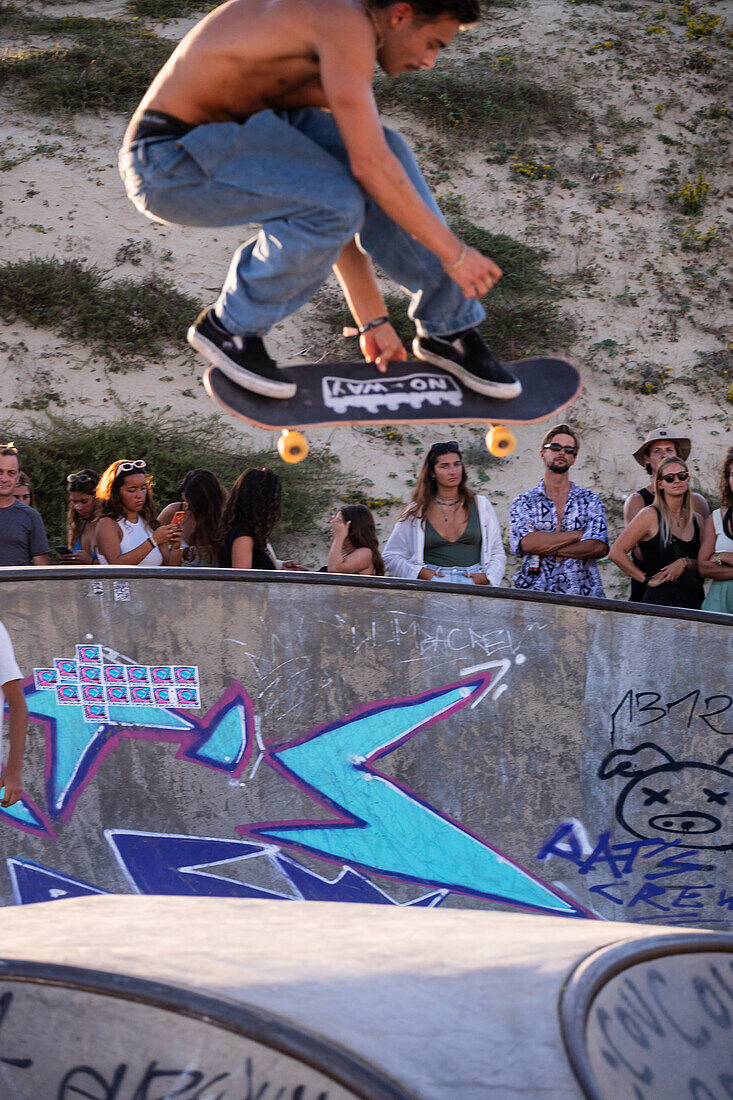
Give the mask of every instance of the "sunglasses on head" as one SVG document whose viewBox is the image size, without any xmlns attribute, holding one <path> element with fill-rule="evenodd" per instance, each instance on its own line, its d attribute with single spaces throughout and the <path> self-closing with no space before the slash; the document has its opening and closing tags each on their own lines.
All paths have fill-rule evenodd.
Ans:
<svg viewBox="0 0 733 1100">
<path fill-rule="evenodd" d="M 115 477 L 119 477 L 121 474 L 128 473 L 138 470 L 144 470 L 148 468 L 145 460 L 139 459 L 141 460 L 129 461 L 124 461 L 119 464 Z"/>
<path fill-rule="evenodd" d="M 66 479 L 68 487 L 72 487 L 75 485 L 82 485 L 97 484 L 97 479 L 89 474 L 82 473 L 78 474 L 69 474 Z"/>
<path fill-rule="evenodd" d="M 443 454 L 451 452 L 455 453 L 459 453 L 459 446 L 456 440 L 436 443 L 432 445 L 429 452 L 429 456 L 439 456 Z"/>
<path fill-rule="evenodd" d="M 675 480 L 679 480 L 681 482 L 686 482 L 689 478 L 689 473 L 685 471 L 676 473 L 660 475 L 659 480 L 671 485 Z"/>
<path fill-rule="evenodd" d="M 551 442 L 546 444 L 545 444 L 543 449 L 549 450 L 556 453 L 563 452 L 569 455 L 575 455 L 578 450 L 574 447 L 561 445 L 556 443 Z"/>
</svg>

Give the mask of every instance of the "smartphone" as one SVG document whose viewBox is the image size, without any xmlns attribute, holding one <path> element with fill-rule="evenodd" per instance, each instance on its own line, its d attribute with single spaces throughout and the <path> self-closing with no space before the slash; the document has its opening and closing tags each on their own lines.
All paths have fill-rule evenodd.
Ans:
<svg viewBox="0 0 733 1100">
<path fill-rule="evenodd" d="M 54 552 L 60 556 L 67 556 L 72 554 L 73 552 L 69 547 L 65 546 L 54 546 Z"/>
<path fill-rule="evenodd" d="M 185 512 L 181 510 L 175 513 L 171 522 L 172 525 L 178 525 L 182 523 L 185 517 Z"/>
</svg>

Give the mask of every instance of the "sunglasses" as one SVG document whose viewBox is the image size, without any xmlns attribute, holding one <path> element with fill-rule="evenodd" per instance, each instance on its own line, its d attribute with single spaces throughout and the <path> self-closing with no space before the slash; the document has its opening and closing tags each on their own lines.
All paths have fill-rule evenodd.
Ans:
<svg viewBox="0 0 733 1100">
<path fill-rule="evenodd" d="M 577 449 L 569 446 L 565 446 L 555 443 L 549 443 L 544 445 L 543 449 L 549 450 L 555 453 L 563 452 L 568 455 L 574 455 L 577 453 Z"/>
<path fill-rule="evenodd" d="M 459 445 L 456 440 L 436 443 L 432 445 L 429 452 L 429 456 L 438 456 L 450 452 L 459 453 Z"/>
<path fill-rule="evenodd" d="M 80 485 L 97 484 L 97 479 L 91 475 L 81 473 L 83 474 L 71 474 L 67 476 L 66 481 L 68 486 Z"/>
<path fill-rule="evenodd" d="M 145 460 L 141 460 L 129 461 L 124 461 L 119 464 L 115 477 L 118 477 L 122 474 L 132 472 L 136 470 L 144 470 L 148 468 Z"/>
<path fill-rule="evenodd" d="M 0 444 L 0 451 L 1 451 L 8 455 L 18 455 L 19 452 L 15 446 L 14 442 L 8 442 L 4 444 Z"/>
<path fill-rule="evenodd" d="M 658 480 L 671 485 L 676 479 L 683 483 L 689 480 L 689 472 L 679 472 L 674 474 L 665 474 L 660 476 Z"/>
</svg>

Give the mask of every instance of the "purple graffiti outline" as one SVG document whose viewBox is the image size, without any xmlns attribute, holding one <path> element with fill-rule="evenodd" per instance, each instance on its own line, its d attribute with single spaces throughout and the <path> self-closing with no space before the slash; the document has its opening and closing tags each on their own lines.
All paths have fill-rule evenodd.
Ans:
<svg viewBox="0 0 733 1100">
<path fill-rule="evenodd" d="M 426 701 L 453 689 L 474 685 L 473 691 L 440 713 L 427 719 L 395 741 L 376 749 L 358 765 L 361 769 L 399 789 L 403 795 L 465 834 L 567 903 L 576 911 L 574 915 L 598 919 L 593 912 L 544 881 L 448 814 L 439 811 L 407 785 L 371 766 L 373 762 L 388 755 L 414 736 L 466 706 L 479 691 L 488 688 L 492 675 L 487 672 L 415 695 L 380 700 L 362 704 L 337 721 L 329 722 L 287 742 L 265 748 L 264 761 L 286 780 L 337 817 L 335 821 L 300 819 L 260 822 L 235 827 L 235 833 L 273 842 L 268 830 L 294 830 L 309 827 L 322 829 L 361 828 L 373 824 L 362 819 L 301 778 L 281 760 L 275 758 L 275 754 L 305 743 L 359 718 L 370 716 L 388 708 Z M 423 884 L 463 895 L 486 898 L 535 913 L 538 907 L 520 901 L 510 901 L 505 897 L 436 880 L 387 871 L 376 866 L 349 859 L 348 866 L 405 882 Z M 335 865 L 343 865 L 343 859 L 312 846 L 278 836 L 277 843 L 308 855 L 313 855 Z"/>
<path fill-rule="evenodd" d="M 50 819 L 31 798 L 24 793 L 18 801 L 39 821 L 37 825 L 20 820 L 7 810 L 0 806 L 0 821 L 4 821 L 18 829 L 31 835 L 56 841 L 58 838 Z"/>
<path fill-rule="evenodd" d="M 197 719 L 188 711 L 175 708 L 161 708 L 187 724 L 187 729 L 172 729 L 148 725 L 139 727 L 107 721 L 100 722 L 96 732 L 80 759 L 79 765 L 62 807 L 56 812 L 52 811 L 54 771 L 57 759 L 55 733 L 56 719 L 33 709 L 32 702 L 28 705 L 29 716 L 44 728 L 45 744 L 44 783 L 49 812 L 56 821 L 66 822 L 72 817 L 79 799 L 106 759 L 119 745 L 122 738 L 168 744 L 180 744 L 175 759 L 195 763 L 238 778 L 252 757 L 254 737 L 248 736 L 243 750 L 232 767 L 225 767 L 195 755 L 230 709 L 239 704 L 244 708 L 245 730 L 254 731 L 254 707 L 250 696 L 238 681 L 233 681 L 201 719 Z M 32 676 L 23 681 L 23 689 L 27 697 L 37 691 Z M 30 831 L 30 827 L 14 819 L 5 817 L 17 827 Z M 44 822 L 48 820 L 32 803 L 33 809 Z M 58 839 L 51 828 L 48 834 L 54 840 Z"/>
</svg>

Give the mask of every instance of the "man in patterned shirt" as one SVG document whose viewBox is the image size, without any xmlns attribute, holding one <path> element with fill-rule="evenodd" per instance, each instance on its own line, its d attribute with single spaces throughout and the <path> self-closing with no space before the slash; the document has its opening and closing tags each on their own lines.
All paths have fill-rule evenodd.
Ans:
<svg viewBox="0 0 733 1100">
<path fill-rule="evenodd" d="M 544 476 L 537 486 L 514 499 L 510 509 L 510 548 L 512 553 L 523 558 L 522 568 L 513 576 L 515 586 L 521 589 L 598 597 L 605 596 L 596 560 L 607 555 L 609 540 L 604 506 L 598 495 L 571 482 L 569 472 L 577 457 L 579 443 L 577 433 L 565 423 L 551 428 L 543 439 L 540 456 L 544 466 Z"/>
</svg>

